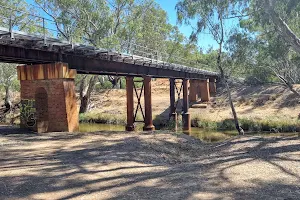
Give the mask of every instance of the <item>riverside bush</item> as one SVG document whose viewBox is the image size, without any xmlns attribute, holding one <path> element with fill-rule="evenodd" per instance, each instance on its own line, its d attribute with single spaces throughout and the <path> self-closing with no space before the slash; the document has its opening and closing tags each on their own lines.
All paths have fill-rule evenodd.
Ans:
<svg viewBox="0 0 300 200">
<path fill-rule="evenodd" d="M 274 120 L 270 119 L 258 120 L 254 120 L 246 118 L 239 119 L 240 125 L 245 131 L 254 132 L 295 132 L 300 131 L 300 120 Z M 113 124 L 126 125 L 126 114 L 119 114 L 117 115 L 91 112 L 89 113 L 80 114 L 79 117 L 80 122 L 87 123 L 94 123 Z M 235 124 L 233 119 L 227 119 L 217 122 L 206 119 L 202 119 L 200 115 L 192 117 L 191 122 L 192 127 L 196 127 L 201 128 L 208 130 L 225 131 L 230 131 L 235 130 Z M 164 117 L 160 116 L 156 116 L 153 121 L 154 125 L 159 129 L 173 130 L 175 126 L 175 122 Z M 182 127 L 182 120 L 180 114 L 178 117 L 178 128 Z M 138 114 L 137 119 L 142 121 L 142 116 Z"/>
<path fill-rule="evenodd" d="M 300 123 L 297 121 L 289 120 L 291 121 L 283 120 L 285 121 L 279 120 L 272 120 L 268 119 L 262 120 L 253 120 L 245 118 L 240 118 L 242 119 L 239 119 L 240 126 L 246 131 L 255 132 L 295 132 L 300 131 Z M 226 119 L 218 122 L 212 121 L 205 119 L 201 119 L 200 115 L 195 117 L 193 117 L 191 122 L 192 126 L 209 130 L 228 131 L 235 130 L 235 124 L 233 119 Z"/>
</svg>

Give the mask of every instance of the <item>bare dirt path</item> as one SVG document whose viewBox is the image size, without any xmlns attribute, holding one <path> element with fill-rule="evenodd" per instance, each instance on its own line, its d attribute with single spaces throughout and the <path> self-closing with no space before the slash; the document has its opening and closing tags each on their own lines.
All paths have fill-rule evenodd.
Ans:
<svg viewBox="0 0 300 200">
<path fill-rule="evenodd" d="M 152 133 L 98 132 L 96 133 L 51 133 L 38 136 L 33 134 L 0 134 L 0 199 L 98 199 L 217 199 L 300 199 L 300 140 L 297 136 L 275 137 L 248 137 L 236 138 L 219 144 L 205 144 L 195 139 L 183 135 L 179 136 L 166 133 Z"/>
</svg>

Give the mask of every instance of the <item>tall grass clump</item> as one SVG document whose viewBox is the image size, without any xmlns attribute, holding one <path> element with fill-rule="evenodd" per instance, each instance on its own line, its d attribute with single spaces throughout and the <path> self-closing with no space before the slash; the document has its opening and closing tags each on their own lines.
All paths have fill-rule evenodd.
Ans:
<svg viewBox="0 0 300 200">
<path fill-rule="evenodd" d="M 239 121 L 241 126 L 245 131 L 252 132 L 299 132 L 300 130 L 300 121 L 298 120 L 276 120 L 268 119 L 260 120 L 256 120 L 245 118 L 240 118 Z M 235 124 L 233 119 L 226 119 L 219 121 L 213 121 L 205 119 L 202 119 L 201 116 L 194 116 L 191 122 L 193 127 L 196 127 L 205 129 L 209 130 L 226 131 L 230 131 L 235 130 Z"/>
<path fill-rule="evenodd" d="M 126 123 L 126 116 L 124 115 L 114 115 L 110 114 L 100 113 L 88 112 L 90 113 L 84 113 L 79 115 L 79 121 L 83 123 L 94 123 L 111 124 L 116 124 L 125 125 Z"/>
<path fill-rule="evenodd" d="M 217 122 L 212 121 L 204 119 L 203 119 L 198 115 L 193 117 L 192 116 L 191 123 L 192 127 L 196 127 L 205 129 L 210 130 L 218 130 L 218 127 Z"/>
</svg>

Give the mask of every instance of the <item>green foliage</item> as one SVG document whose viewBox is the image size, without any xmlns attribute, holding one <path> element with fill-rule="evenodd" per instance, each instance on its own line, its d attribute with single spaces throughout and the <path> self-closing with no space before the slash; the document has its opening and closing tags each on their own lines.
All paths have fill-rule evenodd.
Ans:
<svg viewBox="0 0 300 200">
<path fill-rule="evenodd" d="M 270 119 L 258 120 L 249 119 L 245 118 L 241 118 L 239 121 L 241 126 L 245 131 L 250 132 L 258 132 L 256 133 L 263 132 L 295 132 L 300 130 L 300 124 L 298 120 L 274 120 Z M 235 130 L 235 124 L 233 119 L 227 119 L 220 121 L 211 121 L 206 119 L 202 119 L 201 116 L 196 116 L 192 118 L 192 126 L 209 130 L 222 131 L 231 131 Z"/>
<path fill-rule="evenodd" d="M 34 17 L 33 15 L 37 14 L 37 10 L 33 7 L 29 5 L 26 1 L 22 0 L 8 0 L 6 1 L 1 1 L 0 5 L 3 6 L 0 10 L 0 16 L 5 17 L 0 20 L 0 26 L 2 27 L 9 28 L 9 25 L 11 21 L 12 23 L 12 30 L 16 29 L 20 31 L 24 31 L 28 33 L 34 33 L 36 34 L 43 33 L 43 31 L 41 27 L 42 25 L 42 19 L 40 18 Z"/>
<path fill-rule="evenodd" d="M 229 136 L 230 135 L 219 132 L 208 132 L 206 133 L 201 133 L 197 135 L 198 138 L 203 141 L 211 143 L 212 142 L 217 142 L 224 141 L 224 140 L 229 138 Z"/>
<path fill-rule="evenodd" d="M 113 115 L 101 113 L 91 112 L 87 113 L 83 113 L 79 115 L 79 121 L 85 123 L 95 123 L 112 124 L 120 124 L 125 125 L 126 123 L 126 116 L 124 115 Z"/>
<path fill-rule="evenodd" d="M 19 81 L 17 79 L 17 75 L 16 66 L 13 64 L 4 63 L 0 63 L 0 89 L 1 87 L 4 92 L 7 89 L 15 91 L 19 91 L 20 89 Z"/>
<path fill-rule="evenodd" d="M 191 119 L 191 123 L 193 127 L 197 127 L 210 130 L 217 130 L 217 123 L 215 122 L 200 118 L 202 117 L 200 116 L 196 116 Z"/>
</svg>

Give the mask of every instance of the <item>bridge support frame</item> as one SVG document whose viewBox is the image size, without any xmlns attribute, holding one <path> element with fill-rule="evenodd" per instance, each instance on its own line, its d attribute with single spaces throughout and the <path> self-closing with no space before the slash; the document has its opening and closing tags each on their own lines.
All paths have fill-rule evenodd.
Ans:
<svg viewBox="0 0 300 200">
<path fill-rule="evenodd" d="M 210 94 L 211 96 L 215 96 L 217 91 L 216 90 L 216 78 L 209 78 L 209 88 Z"/>
<path fill-rule="evenodd" d="M 190 80 L 189 95 L 189 101 L 192 102 L 196 102 L 198 100 L 199 82 L 198 80 Z"/>
<path fill-rule="evenodd" d="M 174 120 L 175 124 L 175 129 L 177 132 L 178 117 L 177 108 L 181 98 L 181 94 L 183 93 L 182 106 L 182 112 L 181 112 L 183 124 L 183 132 L 187 134 L 189 134 L 191 129 L 191 121 L 189 111 L 189 80 L 187 79 L 183 79 L 180 83 L 180 87 L 178 88 L 176 84 L 176 80 L 172 77 L 170 80 L 170 110 L 169 117 Z M 175 95 L 177 92 L 177 103 Z"/>
<path fill-rule="evenodd" d="M 178 125 L 178 118 L 176 110 L 177 104 L 176 105 L 175 89 L 176 85 L 175 81 L 177 81 L 173 78 L 171 78 L 169 79 L 170 87 L 170 111 L 169 116 L 170 120 L 174 122 L 174 129 L 176 132 L 178 128 L 177 123 Z M 180 97 L 180 94 L 179 95 Z"/>
<path fill-rule="evenodd" d="M 145 124 L 143 128 L 144 131 L 151 131 L 155 130 L 155 128 L 153 124 L 152 115 L 152 97 L 151 92 L 152 94 L 151 85 L 151 77 L 145 76 L 143 81 L 144 85 L 144 97 L 145 115 L 144 122 Z"/>
<path fill-rule="evenodd" d="M 210 101 L 210 94 L 209 83 L 209 79 L 204 79 L 206 80 L 200 80 L 200 91 L 201 101 L 204 102 Z"/>
<path fill-rule="evenodd" d="M 134 77 L 128 76 L 126 78 L 126 86 L 127 108 L 127 120 L 126 131 L 134 131 L 135 129 L 135 122 L 144 122 L 144 125 L 143 130 L 146 131 L 151 131 L 155 130 L 155 128 L 153 124 L 152 113 L 152 108 L 151 81 L 151 77 L 145 76 L 142 81 L 136 81 L 135 82 Z M 141 121 L 137 120 L 137 114 L 140 109 L 141 114 L 142 112 L 143 121 Z M 134 93 L 135 93 L 137 100 L 136 110 L 135 108 L 134 110 Z M 142 95 L 144 92 L 144 110 L 141 103 L 141 101 Z M 142 83 L 142 85 L 140 89 L 137 88 L 135 84 L 137 82 Z"/>
<path fill-rule="evenodd" d="M 187 134 L 189 134 L 191 130 L 191 120 L 190 115 L 188 111 L 189 111 L 189 105 L 188 88 L 189 80 L 187 79 L 183 79 L 183 111 L 182 115 L 183 125 L 183 132 Z"/>
<path fill-rule="evenodd" d="M 127 118 L 126 131 L 133 131 L 135 130 L 134 121 L 134 94 L 133 96 L 134 90 L 134 85 L 133 78 L 135 77 L 127 76 L 126 79 L 126 90 L 127 108 Z"/>
</svg>

